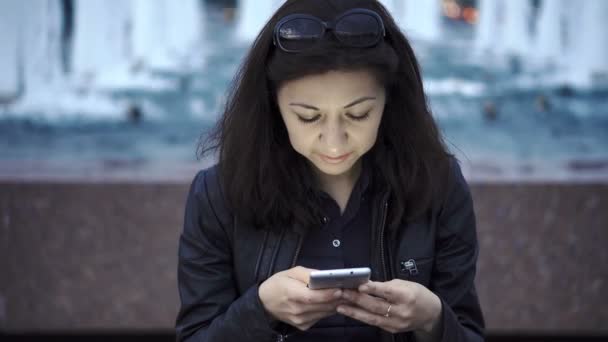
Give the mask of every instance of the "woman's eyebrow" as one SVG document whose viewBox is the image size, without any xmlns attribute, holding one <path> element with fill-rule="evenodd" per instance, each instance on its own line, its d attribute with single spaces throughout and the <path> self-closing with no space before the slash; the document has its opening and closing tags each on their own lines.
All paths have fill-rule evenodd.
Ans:
<svg viewBox="0 0 608 342">
<path fill-rule="evenodd" d="M 344 106 L 344 109 L 346 109 L 368 100 L 376 100 L 376 97 L 368 96 L 364 96 Z M 308 109 L 315 110 L 319 111 L 319 108 L 307 104 L 299 103 L 291 103 L 288 105 L 293 106 L 299 106 Z"/>
<path fill-rule="evenodd" d="M 374 100 L 377 98 L 375 97 L 365 96 L 367 97 L 362 97 L 345 106 L 344 105 L 344 109 L 354 106 L 362 102 L 369 100 Z"/>
<path fill-rule="evenodd" d="M 293 106 L 299 106 L 307 109 L 316 110 L 318 111 L 319 109 L 316 107 L 309 105 L 301 103 L 291 103 L 288 105 Z"/>
</svg>

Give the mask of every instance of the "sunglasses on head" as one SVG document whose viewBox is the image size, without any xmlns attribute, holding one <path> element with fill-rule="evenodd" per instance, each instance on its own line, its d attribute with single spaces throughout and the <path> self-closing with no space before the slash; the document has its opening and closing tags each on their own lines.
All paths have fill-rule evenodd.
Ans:
<svg viewBox="0 0 608 342">
<path fill-rule="evenodd" d="M 273 41 L 275 46 L 286 52 L 297 52 L 302 51 L 312 46 L 323 38 L 327 31 L 331 31 L 337 40 L 342 44 L 346 46 L 364 48 L 373 46 L 379 43 L 385 35 L 385 29 L 381 18 L 376 12 L 365 9 L 352 9 L 343 13 L 331 21 L 327 22 L 311 15 L 303 14 L 292 14 L 284 17 L 277 23 L 274 29 Z"/>
</svg>

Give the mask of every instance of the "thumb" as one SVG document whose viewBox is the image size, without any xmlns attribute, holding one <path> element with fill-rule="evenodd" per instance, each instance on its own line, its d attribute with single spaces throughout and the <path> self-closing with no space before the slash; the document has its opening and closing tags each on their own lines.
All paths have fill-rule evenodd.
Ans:
<svg viewBox="0 0 608 342">
<path fill-rule="evenodd" d="M 311 269 L 300 266 L 296 266 L 296 267 L 290 269 L 286 271 L 286 275 L 290 278 L 295 279 L 303 283 L 308 284 L 309 282 L 310 276 L 310 272 L 314 271 L 314 269 Z"/>
</svg>

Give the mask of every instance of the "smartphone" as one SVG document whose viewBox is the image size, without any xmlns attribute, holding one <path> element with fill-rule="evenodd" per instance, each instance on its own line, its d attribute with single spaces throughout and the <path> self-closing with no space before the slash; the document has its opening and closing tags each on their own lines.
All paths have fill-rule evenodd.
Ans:
<svg viewBox="0 0 608 342">
<path fill-rule="evenodd" d="M 342 288 L 353 289 L 369 281 L 371 274 L 371 269 L 367 267 L 361 268 L 349 268 L 328 270 L 312 271 L 310 274 L 310 280 L 308 286 L 311 289 Z"/>
</svg>

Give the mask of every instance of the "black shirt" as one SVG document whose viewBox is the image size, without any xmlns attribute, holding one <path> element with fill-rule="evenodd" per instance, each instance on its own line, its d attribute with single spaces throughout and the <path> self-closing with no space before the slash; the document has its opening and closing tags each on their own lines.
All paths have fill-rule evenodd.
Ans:
<svg viewBox="0 0 608 342">
<path fill-rule="evenodd" d="M 306 267 L 320 270 L 357 267 L 370 267 L 371 206 L 368 197 L 371 172 L 369 165 L 364 162 L 362 168 L 362 172 L 353 189 L 343 214 L 341 215 L 339 206 L 334 199 L 324 192 L 320 193 L 322 209 L 324 215 L 323 224 L 320 229 L 315 229 L 309 232 L 303 243 L 297 264 Z M 355 341 L 376 341 L 379 337 L 377 328 L 365 324 L 342 315 L 336 314 L 318 322 L 306 332 L 300 332 L 289 339 L 293 341 L 313 341 L 317 342 L 328 341 L 336 342 Z"/>
</svg>

